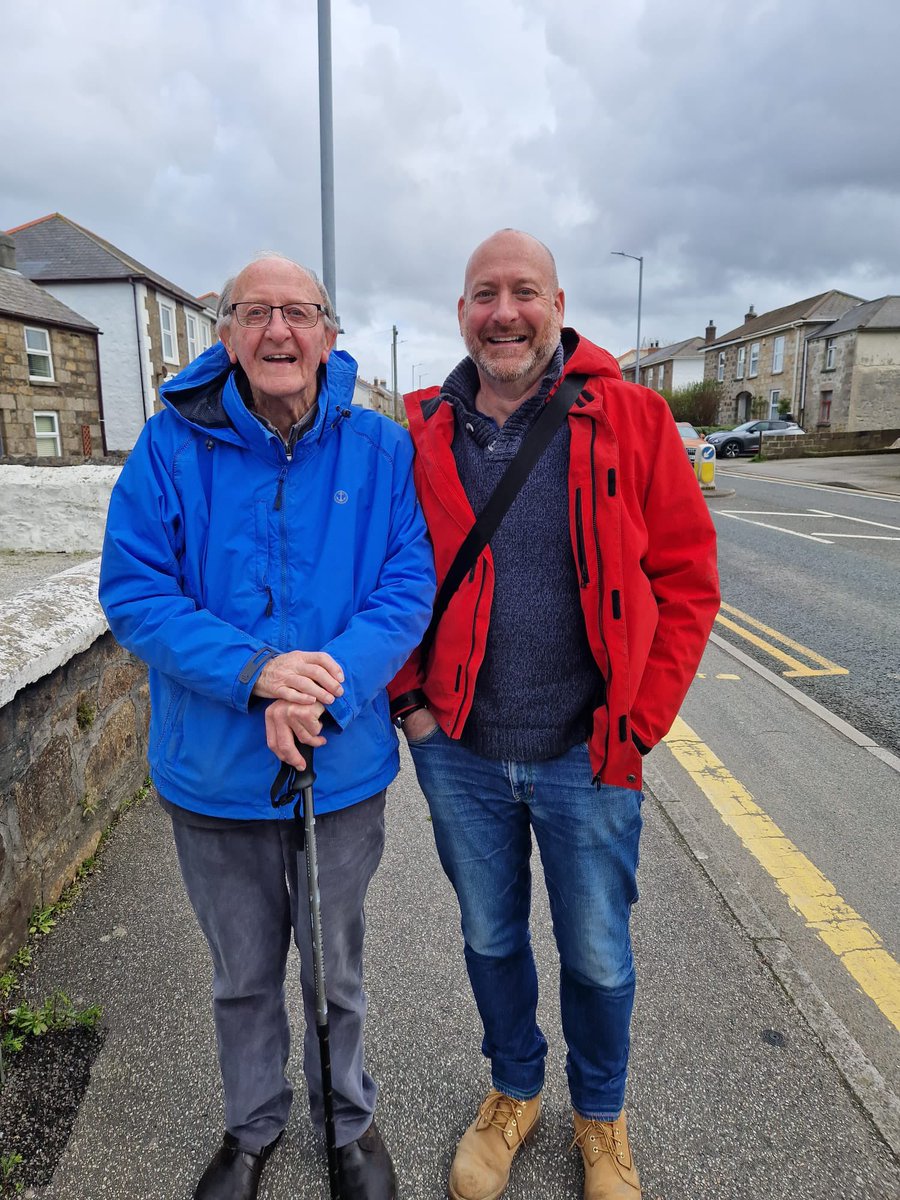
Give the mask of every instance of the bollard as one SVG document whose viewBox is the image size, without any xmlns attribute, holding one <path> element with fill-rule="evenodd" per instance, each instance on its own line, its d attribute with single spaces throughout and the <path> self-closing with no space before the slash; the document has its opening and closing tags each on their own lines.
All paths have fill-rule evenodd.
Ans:
<svg viewBox="0 0 900 1200">
<path fill-rule="evenodd" d="M 702 489 L 715 489 L 716 454 L 715 447 L 710 444 L 705 444 L 698 447 L 694 459 L 695 474 Z"/>
</svg>

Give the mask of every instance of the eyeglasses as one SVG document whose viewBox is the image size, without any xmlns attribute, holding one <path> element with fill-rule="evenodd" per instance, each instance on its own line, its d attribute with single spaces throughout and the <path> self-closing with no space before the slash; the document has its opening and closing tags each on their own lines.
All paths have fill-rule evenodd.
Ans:
<svg viewBox="0 0 900 1200">
<path fill-rule="evenodd" d="M 229 307 L 243 327 L 261 328 L 269 325 L 274 311 L 280 311 L 286 324 L 294 328 L 310 328 L 317 324 L 320 313 L 325 313 L 325 308 L 322 304 L 307 302 L 282 305 L 274 305 L 252 302 L 236 302 Z"/>
</svg>

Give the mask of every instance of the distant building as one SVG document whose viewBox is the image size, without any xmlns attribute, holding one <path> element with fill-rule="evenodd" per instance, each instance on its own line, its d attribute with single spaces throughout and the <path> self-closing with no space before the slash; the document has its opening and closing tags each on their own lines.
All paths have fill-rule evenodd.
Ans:
<svg viewBox="0 0 900 1200">
<path fill-rule="evenodd" d="M 214 339 L 214 309 L 97 235 L 56 212 L 11 230 L 21 273 L 91 320 L 101 332 L 100 357 L 107 449 L 130 450 L 145 422 L 158 405 L 158 386 L 208 347 Z"/>
<path fill-rule="evenodd" d="M 47 458 L 69 463 L 104 454 L 97 326 L 17 271 L 13 239 L 0 234 L 0 457 L 7 461 Z"/>
<path fill-rule="evenodd" d="M 717 423 L 731 425 L 751 419 L 778 417 L 780 409 L 786 406 L 791 415 L 798 417 L 805 371 L 805 353 L 808 339 L 864 301 L 860 298 L 837 290 L 832 290 L 759 315 L 750 306 L 743 324 L 705 344 L 705 378 L 717 381 L 723 388 Z"/>
<path fill-rule="evenodd" d="M 806 341 L 806 372 L 799 405 L 798 419 L 805 427 L 847 431 L 900 428 L 900 296 L 891 295 L 854 306 L 834 322 L 809 335 Z"/>
<path fill-rule="evenodd" d="M 373 384 L 357 375 L 354 390 L 353 403 L 359 406 L 372 409 L 393 418 L 404 415 L 402 401 L 398 399 L 398 413 L 394 413 L 394 404 L 392 394 L 388 388 L 385 380 L 375 379 Z"/>
<path fill-rule="evenodd" d="M 659 392 L 663 387 L 674 390 L 702 380 L 704 376 L 704 338 L 696 337 L 662 347 L 654 343 L 640 354 L 640 383 Z M 623 377 L 633 381 L 635 366 L 633 350 L 629 367 L 623 369 Z"/>
</svg>

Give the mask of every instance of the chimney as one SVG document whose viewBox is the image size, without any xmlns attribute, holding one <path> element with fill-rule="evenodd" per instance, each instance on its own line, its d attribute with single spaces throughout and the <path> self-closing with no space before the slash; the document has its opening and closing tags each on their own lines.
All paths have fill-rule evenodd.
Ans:
<svg viewBox="0 0 900 1200">
<path fill-rule="evenodd" d="M 710 344 L 715 341 L 716 335 L 716 327 L 714 324 L 711 318 L 705 332 L 705 340 L 706 344 Z"/>
<path fill-rule="evenodd" d="M 15 244 L 12 238 L 5 234 L 0 233 L 0 268 L 12 270 L 16 270 L 16 263 Z"/>
<path fill-rule="evenodd" d="M 755 311 L 755 307 L 751 304 L 748 311 L 745 315 L 744 320 L 745 323 L 749 322 L 755 319 L 757 315 Z"/>
</svg>

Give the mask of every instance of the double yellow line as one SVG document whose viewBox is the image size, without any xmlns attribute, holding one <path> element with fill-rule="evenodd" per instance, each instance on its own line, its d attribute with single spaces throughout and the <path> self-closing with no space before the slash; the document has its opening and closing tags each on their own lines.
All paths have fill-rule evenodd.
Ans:
<svg viewBox="0 0 900 1200">
<path fill-rule="evenodd" d="M 798 677 L 848 675 L 849 671 L 728 604 L 722 603 L 720 612 L 716 618 L 717 622 L 789 667 L 781 673 L 786 677 Z M 785 646 L 806 658 L 809 662 L 803 662 L 779 647 Z M 735 620 L 722 615 L 724 611 L 750 628 L 745 628 Z M 766 635 L 767 641 L 752 629 Z"/>
<path fill-rule="evenodd" d="M 678 762 L 682 765 L 725 822 L 776 883 L 791 907 L 837 956 L 847 972 L 900 1032 L 900 965 L 884 948 L 881 938 L 837 892 L 834 886 L 755 802 L 750 793 L 681 718 L 677 718 L 665 741 Z"/>
</svg>

